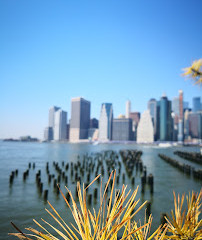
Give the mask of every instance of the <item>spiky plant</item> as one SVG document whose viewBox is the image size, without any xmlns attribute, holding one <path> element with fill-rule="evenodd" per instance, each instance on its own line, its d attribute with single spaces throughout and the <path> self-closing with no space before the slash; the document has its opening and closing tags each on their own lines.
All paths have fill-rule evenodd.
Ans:
<svg viewBox="0 0 202 240">
<path fill-rule="evenodd" d="M 177 239 L 190 240 L 197 240 L 202 239 L 202 219 L 200 218 L 201 211 L 202 189 L 199 194 L 192 192 L 192 195 L 189 194 L 186 198 L 187 198 L 187 208 L 183 209 L 183 205 L 185 197 L 183 194 L 181 200 L 178 194 L 177 199 L 175 193 L 174 194 L 174 204 L 175 208 L 174 213 L 172 210 L 171 213 L 172 217 L 170 220 L 166 219 L 168 223 L 168 234 L 167 238 L 174 239 L 179 240 Z"/>
<path fill-rule="evenodd" d="M 46 210 L 61 227 L 63 232 L 42 219 L 42 221 L 56 232 L 58 236 L 66 240 L 104 240 L 108 239 L 113 240 L 117 240 L 119 235 L 119 239 L 136 239 L 140 240 L 151 239 L 156 235 L 156 239 L 162 239 L 164 235 L 158 233 L 162 232 L 159 227 L 150 237 L 148 237 L 152 220 L 151 215 L 146 223 L 142 226 L 132 219 L 145 205 L 145 201 L 136 211 L 135 209 L 139 201 L 134 200 L 137 194 L 138 188 L 130 195 L 130 190 L 126 192 L 127 187 L 123 185 L 121 192 L 119 194 L 115 194 L 115 181 L 116 171 L 111 173 L 103 193 L 100 192 L 100 206 L 97 214 L 93 208 L 93 213 L 88 209 L 86 199 L 86 191 L 94 181 L 95 182 L 100 175 L 93 180 L 86 188 L 82 187 L 82 190 L 79 181 L 77 184 L 77 189 L 79 201 L 79 207 L 76 203 L 69 188 L 67 190 L 70 195 L 72 204 L 71 207 L 61 190 L 61 193 L 73 216 L 76 224 L 71 224 L 71 228 L 61 217 L 54 207 L 48 202 L 53 212 L 53 213 L 46 209 Z M 33 221 L 43 230 L 39 231 L 32 228 L 25 228 L 31 232 L 31 234 L 25 234 L 18 229 L 19 233 L 10 234 L 16 236 L 20 239 L 35 239 L 58 240 L 58 238 L 51 233 L 37 221 Z M 113 180 L 109 200 L 107 204 L 107 189 L 113 176 Z M 102 188 L 102 183 L 101 185 L 100 191 Z"/>
<path fill-rule="evenodd" d="M 183 76 L 187 76 L 192 79 L 195 83 L 196 84 L 201 85 L 202 83 L 202 59 L 198 59 L 200 60 L 195 60 L 190 67 L 184 68 L 183 71 L 184 71 Z"/>
</svg>

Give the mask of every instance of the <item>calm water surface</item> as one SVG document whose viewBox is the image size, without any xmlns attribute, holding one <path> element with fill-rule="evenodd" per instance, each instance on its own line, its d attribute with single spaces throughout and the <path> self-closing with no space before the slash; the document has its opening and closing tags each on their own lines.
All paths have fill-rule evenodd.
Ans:
<svg viewBox="0 0 202 240">
<path fill-rule="evenodd" d="M 22 231 L 26 227 L 32 227 L 37 228 L 32 219 L 40 220 L 42 218 L 53 224 L 53 221 L 46 212 L 45 208 L 51 209 L 43 200 L 36 187 L 35 176 L 40 168 L 42 172 L 42 181 L 44 184 L 44 189 L 49 189 L 49 194 L 48 199 L 66 221 L 67 222 L 73 222 L 70 212 L 60 194 L 58 197 L 53 190 L 53 183 L 48 184 L 47 177 L 45 172 L 46 166 L 46 162 L 50 162 L 50 172 L 55 173 L 51 163 L 55 161 L 60 163 L 64 162 L 77 162 L 77 155 L 82 155 L 86 153 L 99 152 L 105 150 L 135 149 L 144 151 L 142 157 L 143 162 L 147 167 L 147 174 L 152 173 L 154 176 L 154 193 L 152 196 L 147 186 L 144 196 L 139 190 L 137 198 L 140 198 L 142 204 L 146 199 L 152 202 L 151 211 L 154 218 L 152 228 L 155 229 L 160 223 L 160 216 L 162 212 L 170 213 L 170 209 L 173 208 L 173 191 L 180 194 L 195 191 L 200 191 L 202 182 L 189 177 L 171 166 L 158 157 L 159 152 L 165 154 L 197 168 L 201 168 L 201 166 L 185 160 L 173 154 L 175 150 L 182 150 L 200 152 L 200 147 L 180 147 L 162 148 L 129 144 L 101 144 L 97 145 L 85 144 L 34 143 L 4 142 L 0 141 L 0 239 L 17 239 L 8 235 L 8 232 L 15 232 L 10 223 L 12 220 Z M 130 184 L 131 180 L 126 176 L 126 183 L 129 189 L 134 190 L 140 183 L 140 177 L 139 173 L 134 172 L 135 180 L 135 187 Z M 24 183 L 22 179 L 23 172 L 28 168 L 28 162 L 36 163 L 36 168 L 30 170 L 28 179 Z M 17 177 L 14 180 L 12 187 L 9 186 L 9 174 L 16 169 L 20 170 Z M 74 192 L 77 184 L 71 182 L 69 176 L 68 187 Z M 62 190 L 65 192 L 65 186 L 61 185 Z M 144 216 L 144 211 L 142 211 L 139 217 Z M 93 207 L 98 208 L 98 206 L 95 202 Z M 122 168 L 122 173 L 125 172 L 125 168 Z M 93 193 L 93 187 L 89 191 Z M 90 177 L 93 181 L 94 175 Z M 120 188 L 121 184 L 115 187 Z M 97 183 L 94 184 L 99 187 Z"/>
</svg>

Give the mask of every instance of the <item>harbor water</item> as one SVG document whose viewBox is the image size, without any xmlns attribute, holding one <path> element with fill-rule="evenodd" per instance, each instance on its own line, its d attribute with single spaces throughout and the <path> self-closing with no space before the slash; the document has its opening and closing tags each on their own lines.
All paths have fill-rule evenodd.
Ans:
<svg viewBox="0 0 202 240">
<path fill-rule="evenodd" d="M 32 221 L 34 219 L 42 223 L 41 218 L 59 227 L 44 209 L 51 209 L 40 193 L 36 183 L 36 174 L 40 169 L 41 173 L 41 182 L 43 182 L 43 189 L 48 189 L 48 199 L 67 223 L 74 222 L 70 212 L 64 200 L 60 194 L 56 194 L 53 185 L 53 181 L 48 182 L 46 170 L 47 162 L 49 163 L 49 172 L 58 176 L 52 163 L 56 161 L 61 168 L 63 163 L 75 163 L 85 155 L 92 156 L 96 153 L 113 150 L 118 153 L 120 150 L 131 149 L 142 151 L 141 159 L 147 170 L 147 175 L 152 174 L 154 178 L 154 191 L 152 195 L 148 186 L 146 186 L 144 193 L 141 193 L 141 173 L 134 170 L 132 174 L 135 179 L 135 183 L 131 184 L 131 177 L 127 175 L 126 170 L 124 165 L 122 165 L 120 175 L 125 174 L 125 184 L 128 190 L 135 190 L 139 185 L 139 190 L 136 199 L 140 198 L 140 204 L 147 200 L 151 202 L 151 212 L 153 216 L 152 230 L 156 229 L 160 223 L 160 218 L 162 213 L 166 213 L 170 214 L 170 210 L 174 209 L 173 198 L 173 191 L 180 194 L 187 193 L 194 191 L 199 192 L 202 185 L 202 181 L 194 178 L 182 172 L 168 163 L 159 158 L 158 153 L 163 154 L 179 161 L 190 165 L 196 169 L 202 169 L 201 165 L 184 159 L 174 154 L 175 150 L 194 152 L 200 152 L 200 147 L 185 147 L 181 146 L 169 147 L 164 147 L 130 144 L 100 144 L 96 145 L 84 143 L 79 144 L 61 143 L 40 143 L 6 142 L 0 141 L 0 239 L 17 239 L 12 236 L 8 236 L 8 232 L 16 232 L 9 222 L 12 222 L 23 231 L 27 227 L 40 228 Z M 60 186 L 63 192 L 66 193 L 65 185 L 70 189 L 75 197 L 76 182 L 70 177 L 70 167 L 65 173 L 68 178 L 68 183 L 61 182 Z M 17 168 L 19 173 L 15 176 L 12 184 L 10 184 L 9 179 L 11 172 L 16 170 Z M 94 187 L 99 189 L 100 183 L 96 182 L 90 187 L 89 192 L 93 194 Z M 99 204 L 99 200 L 93 201 L 89 208 L 93 208 L 98 209 Z M 29 169 L 29 174 L 25 180 L 23 180 L 23 173 Z M 144 217 L 145 213 L 143 209 L 137 217 Z M 81 178 L 81 182 L 86 182 L 86 174 Z M 119 190 L 122 185 L 121 181 L 115 187 Z M 103 182 L 107 182 L 107 173 L 103 177 Z M 94 179 L 95 171 L 90 177 L 90 181 Z M 122 161 L 120 155 L 118 161 Z M 31 167 L 29 168 L 29 163 L 31 163 Z M 35 163 L 35 168 L 32 167 Z"/>
</svg>

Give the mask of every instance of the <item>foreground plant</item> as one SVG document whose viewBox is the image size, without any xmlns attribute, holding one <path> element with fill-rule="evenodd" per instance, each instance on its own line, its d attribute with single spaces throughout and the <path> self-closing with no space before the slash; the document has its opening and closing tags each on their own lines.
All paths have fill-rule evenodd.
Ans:
<svg viewBox="0 0 202 240">
<path fill-rule="evenodd" d="M 202 84 L 202 59 L 198 59 L 200 60 L 195 60 L 190 67 L 188 67 L 182 70 L 184 70 L 183 76 L 187 76 L 191 78 L 193 81 L 194 79 L 195 84 L 199 84 L 198 85 Z"/>
<path fill-rule="evenodd" d="M 171 213 L 172 217 L 170 221 L 166 219 L 168 223 L 168 233 L 170 233 L 168 237 L 166 238 L 174 239 L 178 239 L 197 240 L 202 239 L 202 219 L 200 219 L 201 210 L 202 190 L 201 190 L 199 194 L 194 194 L 196 193 L 192 192 L 192 195 L 187 196 L 187 210 L 186 207 L 183 211 L 183 205 L 185 196 L 183 195 L 181 199 L 180 200 L 179 194 L 177 198 L 176 197 L 175 192 L 174 194 L 174 198 L 175 212 L 171 211 Z"/>
<path fill-rule="evenodd" d="M 71 207 L 61 190 L 61 193 L 66 203 L 70 209 L 75 221 L 76 225 L 71 224 L 71 228 L 61 217 L 54 207 L 48 202 L 54 214 L 52 214 L 49 210 L 45 209 L 61 227 L 63 232 L 56 228 L 52 225 L 42 219 L 42 221 L 55 231 L 57 235 L 66 240 L 82 239 L 85 240 L 99 240 L 112 239 L 117 240 L 118 236 L 121 239 L 137 239 L 142 240 L 147 239 L 151 239 L 160 232 L 160 228 L 157 229 L 154 234 L 148 237 L 150 230 L 152 219 L 151 215 L 146 223 L 142 226 L 133 220 L 134 216 L 145 206 L 146 202 L 143 203 L 140 207 L 135 210 L 139 201 L 134 200 L 137 194 L 138 188 L 130 195 L 131 191 L 126 192 L 126 186 L 123 185 L 121 192 L 115 192 L 115 180 L 116 172 L 112 172 L 105 187 L 103 196 L 100 191 L 100 206 L 97 214 L 94 209 L 92 212 L 88 209 L 86 199 L 87 190 L 94 181 L 96 181 L 99 176 L 94 179 L 95 180 L 84 189 L 84 184 L 82 190 L 79 181 L 77 184 L 77 189 L 79 201 L 79 207 L 76 203 L 70 190 L 67 190 L 71 198 L 72 205 Z M 11 235 L 17 236 L 18 238 L 23 239 L 38 239 L 54 240 L 59 239 L 51 233 L 43 226 L 35 220 L 34 221 L 43 231 L 39 231 L 32 228 L 25 228 L 33 233 L 24 235 L 18 228 L 17 230 L 21 233 L 12 233 Z M 112 181 L 111 191 L 110 194 L 108 202 L 107 200 L 107 189 L 109 186 L 110 181 Z M 101 188 L 102 190 L 102 183 Z"/>
<path fill-rule="evenodd" d="M 183 209 L 183 205 L 185 196 L 183 195 L 181 199 L 174 194 L 174 200 L 175 210 L 171 212 L 172 218 L 168 219 L 166 218 L 167 222 L 164 226 L 160 226 L 154 233 L 150 235 L 150 231 L 152 220 L 151 214 L 146 222 L 146 218 L 143 226 L 138 221 L 134 220 L 134 216 L 145 206 L 146 202 L 144 202 L 136 211 L 135 209 L 140 200 L 134 200 L 137 194 L 138 188 L 131 194 L 131 191 L 126 192 L 126 186 L 123 186 L 120 192 L 115 191 L 115 180 L 116 172 L 112 172 L 102 194 L 101 195 L 102 185 L 101 181 L 100 194 L 100 206 L 97 214 L 93 208 L 93 213 L 88 209 L 86 200 L 87 190 L 100 176 L 96 177 L 86 188 L 82 187 L 82 190 L 79 181 L 77 184 L 77 188 L 79 204 L 76 203 L 72 195 L 71 191 L 67 189 L 71 199 L 71 207 L 61 190 L 60 191 L 74 218 L 75 224 L 68 225 L 61 217 L 54 207 L 48 202 L 53 212 L 53 213 L 46 209 L 46 210 L 60 226 L 62 230 L 60 230 L 42 219 L 43 222 L 53 230 L 54 230 L 57 236 L 55 236 L 51 233 L 43 226 L 35 220 L 34 221 L 41 229 L 41 231 L 31 228 L 25 228 L 32 233 L 25 234 L 13 224 L 19 233 L 15 233 L 9 234 L 16 236 L 20 239 L 25 239 L 30 240 L 34 239 L 43 240 L 59 240 L 59 237 L 66 240 L 109 240 L 125 239 L 132 240 L 149 240 L 153 239 L 158 240 L 169 239 L 198 240 L 202 239 L 202 220 L 200 219 L 201 209 L 202 191 L 198 194 L 193 193 L 187 197 L 187 208 Z M 107 196 L 107 191 L 110 187 L 110 195 L 108 200 Z"/>
</svg>

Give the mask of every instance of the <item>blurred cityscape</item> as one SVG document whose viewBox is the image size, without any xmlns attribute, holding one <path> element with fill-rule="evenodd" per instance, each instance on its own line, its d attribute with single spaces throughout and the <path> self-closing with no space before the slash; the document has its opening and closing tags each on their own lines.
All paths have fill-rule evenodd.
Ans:
<svg viewBox="0 0 202 240">
<path fill-rule="evenodd" d="M 44 141 L 59 141 L 80 142 L 87 141 L 104 142 L 115 141 L 119 142 L 126 141 L 135 141 L 139 143 L 168 142 L 190 143 L 199 144 L 202 142 L 202 105 L 200 97 L 193 97 L 192 108 L 190 108 L 189 102 L 184 101 L 183 96 L 183 91 L 179 89 L 179 95 L 170 101 L 166 95 L 164 95 L 158 100 L 153 98 L 148 101 L 147 108 L 142 114 L 131 110 L 131 103 L 128 99 L 126 103 L 126 112 L 116 118 L 113 117 L 113 107 L 112 103 L 102 103 L 99 120 L 95 118 L 91 118 L 91 102 L 86 100 L 82 97 L 72 98 L 71 103 L 71 118 L 68 122 L 68 114 L 59 107 L 54 106 L 49 109 L 49 125 L 45 128 L 44 135 Z"/>
</svg>

